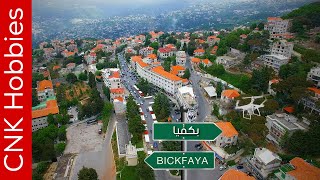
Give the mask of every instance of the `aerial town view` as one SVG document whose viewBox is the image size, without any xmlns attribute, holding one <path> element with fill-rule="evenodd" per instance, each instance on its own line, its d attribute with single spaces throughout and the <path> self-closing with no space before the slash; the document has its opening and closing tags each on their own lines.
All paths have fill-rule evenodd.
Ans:
<svg viewBox="0 0 320 180">
<path fill-rule="evenodd" d="M 320 2 L 313 0 L 286 0 L 282 1 L 268 0 L 183 0 L 179 1 L 159 0 L 78 1 L 64 0 L 33 0 L 32 101 L 32 179 L 39 180 L 226 180 L 320 180 Z"/>
</svg>

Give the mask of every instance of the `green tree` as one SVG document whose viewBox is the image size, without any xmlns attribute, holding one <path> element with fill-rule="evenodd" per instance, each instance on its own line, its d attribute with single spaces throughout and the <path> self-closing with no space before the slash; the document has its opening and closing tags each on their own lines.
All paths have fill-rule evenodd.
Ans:
<svg viewBox="0 0 320 180">
<path fill-rule="evenodd" d="M 57 145 L 56 143 L 55 149 L 56 153 L 58 156 L 62 155 L 65 149 L 66 145 L 65 143 L 58 143 Z"/>
<path fill-rule="evenodd" d="M 69 73 L 66 78 L 66 79 L 69 83 L 74 84 L 77 80 L 77 76 L 73 73 Z"/>
<path fill-rule="evenodd" d="M 33 107 L 39 104 L 41 102 L 38 100 L 37 91 L 36 89 L 32 89 L 32 107 Z"/>
<path fill-rule="evenodd" d="M 44 80 L 45 79 L 43 75 L 44 74 L 38 73 L 33 73 L 32 76 L 32 88 L 36 88 L 37 86 L 37 82 L 40 81 Z"/>
<path fill-rule="evenodd" d="M 83 81 L 87 81 L 88 79 L 87 75 L 84 73 L 80 73 L 79 76 L 79 80 Z"/>
<path fill-rule="evenodd" d="M 110 101 L 110 89 L 103 84 L 102 89 L 103 87 L 103 91 L 108 100 Z"/>
<path fill-rule="evenodd" d="M 145 94 L 149 94 L 151 92 L 151 88 L 152 88 L 150 83 L 145 79 L 141 78 L 143 79 L 140 79 L 137 85 L 138 88 Z"/>
<path fill-rule="evenodd" d="M 55 118 L 53 114 L 50 113 L 47 117 L 47 121 L 49 125 L 52 124 L 56 124 Z"/>
<path fill-rule="evenodd" d="M 158 50 L 159 46 L 159 43 L 158 42 L 154 42 L 149 45 L 149 46 L 155 49 L 156 50 Z"/>
<path fill-rule="evenodd" d="M 91 168 L 84 167 L 79 171 L 78 176 L 78 180 L 98 180 L 98 175 L 95 169 Z"/>
<path fill-rule="evenodd" d="M 217 97 L 220 97 L 223 90 L 223 86 L 221 82 L 218 82 L 217 85 L 216 89 L 217 95 Z"/>
<path fill-rule="evenodd" d="M 91 72 L 89 72 L 89 80 L 88 85 L 92 88 L 96 88 L 96 86 L 95 75 Z"/>
<path fill-rule="evenodd" d="M 158 121 L 166 121 L 170 114 L 170 105 L 168 97 L 166 95 L 159 93 L 158 93 L 155 98 L 153 106 L 152 106 L 156 116 L 158 119 Z"/>
<path fill-rule="evenodd" d="M 162 143 L 162 150 L 165 151 L 181 151 L 181 142 L 179 141 L 165 141 L 163 142 Z"/>
<path fill-rule="evenodd" d="M 58 131 L 58 137 L 59 141 L 66 141 L 66 126 L 61 126 Z"/>
<path fill-rule="evenodd" d="M 183 78 L 185 78 L 189 79 L 191 75 L 190 70 L 187 68 L 184 72 Z"/>
</svg>

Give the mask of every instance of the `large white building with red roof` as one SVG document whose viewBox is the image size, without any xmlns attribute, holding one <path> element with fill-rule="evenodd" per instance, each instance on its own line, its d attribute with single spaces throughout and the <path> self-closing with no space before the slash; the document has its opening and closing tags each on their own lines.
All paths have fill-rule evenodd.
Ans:
<svg viewBox="0 0 320 180">
<path fill-rule="evenodd" d="M 176 51 L 172 48 L 168 47 L 163 47 L 165 48 L 159 48 L 158 51 L 158 56 L 162 59 L 164 59 L 171 56 L 174 56 Z"/>
<path fill-rule="evenodd" d="M 150 64 L 150 65 L 146 63 L 142 60 L 141 56 L 132 56 L 131 59 L 131 65 L 137 72 L 139 76 L 145 79 L 149 82 L 160 88 L 165 90 L 167 92 L 172 95 L 175 95 L 180 87 L 182 87 L 183 83 L 183 79 L 178 76 L 164 70 L 162 66 L 160 66 L 157 64 Z"/>
</svg>

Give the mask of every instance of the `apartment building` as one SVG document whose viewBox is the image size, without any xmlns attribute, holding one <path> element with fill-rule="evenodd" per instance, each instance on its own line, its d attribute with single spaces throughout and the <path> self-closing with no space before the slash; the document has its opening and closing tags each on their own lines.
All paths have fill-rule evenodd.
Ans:
<svg viewBox="0 0 320 180">
<path fill-rule="evenodd" d="M 316 67 L 311 68 L 307 76 L 307 80 L 313 81 L 314 83 L 317 87 L 320 87 L 320 66 Z"/>
<path fill-rule="evenodd" d="M 96 63 L 96 59 L 97 57 L 95 52 L 89 52 L 91 53 L 85 56 L 84 57 L 84 58 L 86 61 L 88 65 L 90 65 Z"/>
<path fill-rule="evenodd" d="M 145 79 L 159 88 L 164 90 L 170 94 L 173 95 L 177 93 L 178 89 L 178 88 L 182 87 L 183 81 L 183 79 L 179 77 L 164 70 L 162 66 L 158 66 L 150 65 L 147 64 L 142 61 L 141 57 L 137 56 L 133 56 L 132 58 L 131 56 L 133 68 L 136 70 L 139 76 Z"/>
<path fill-rule="evenodd" d="M 231 123 L 232 122 L 218 122 L 214 123 L 222 130 L 222 133 L 215 139 L 214 144 L 218 147 L 223 147 L 221 148 L 228 146 L 236 145 L 237 144 L 238 136 L 239 133 L 237 131 Z"/>
<path fill-rule="evenodd" d="M 208 67 L 212 65 L 212 63 L 209 59 L 205 59 L 201 61 L 201 63 L 204 67 Z"/>
<path fill-rule="evenodd" d="M 185 119 L 189 122 L 194 122 L 197 117 L 198 109 L 198 105 L 195 96 L 192 86 L 183 86 L 178 89 L 177 98 L 180 105 L 181 106 L 183 106 L 186 111 L 187 109 L 186 117 Z"/>
<path fill-rule="evenodd" d="M 279 172 L 275 173 L 275 176 L 280 180 L 305 180 L 303 179 L 310 180 L 319 180 L 320 178 L 320 169 L 312 165 L 301 158 L 299 157 L 295 157 L 287 164 L 282 165 L 279 170 Z"/>
<path fill-rule="evenodd" d="M 195 50 L 194 51 L 194 56 L 203 56 L 205 52 L 205 50 L 203 49 L 197 49 Z"/>
<path fill-rule="evenodd" d="M 46 100 L 46 99 L 50 97 L 55 96 L 54 92 L 53 87 L 52 81 L 48 80 L 43 80 L 38 82 L 37 91 L 38 100 L 41 102 Z"/>
<path fill-rule="evenodd" d="M 281 40 L 274 42 L 271 49 L 271 54 L 276 55 L 280 55 L 284 56 L 288 58 L 292 58 L 291 57 L 293 50 L 293 46 L 295 45 L 291 42 L 286 41 L 288 40 Z"/>
<path fill-rule="evenodd" d="M 42 102 L 38 105 L 34 107 L 32 107 L 32 132 L 34 132 L 38 130 L 48 126 L 47 117 L 50 114 L 54 115 L 59 113 L 59 108 L 56 100 L 55 97 L 51 97 L 51 98 L 46 99 L 46 101 Z"/>
<path fill-rule="evenodd" d="M 276 154 L 265 148 L 256 148 L 252 157 L 246 159 L 246 166 L 249 171 L 259 180 L 262 180 L 267 179 L 268 175 L 273 171 L 279 168 L 281 164 L 282 159 Z"/>
<path fill-rule="evenodd" d="M 154 49 L 154 48 L 147 46 L 149 47 L 145 47 L 139 50 L 139 55 L 141 55 L 145 57 L 153 53 Z"/>
<path fill-rule="evenodd" d="M 186 52 L 184 51 L 178 51 L 176 54 L 176 61 L 177 65 L 185 66 L 186 60 Z"/>
<path fill-rule="evenodd" d="M 287 33 L 291 25 L 290 20 L 283 20 L 282 18 L 278 17 L 268 17 L 267 20 L 267 22 L 264 27 L 264 30 L 268 30 L 270 33 L 271 34 L 283 34 Z"/>
<path fill-rule="evenodd" d="M 281 55 L 269 54 L 265 54 L 267 55 L 263 55 L 259 57 L 260 61 L 261 59 L 262 61 L 265 66 L 273 68 L 276 72 L 279 72 L 281 66 L 287 64 L 289 62 L 289 58 L 285 56 Z"/>
<path fill-rule="evenodd" d="M 158 51 L 158 56 L 162 59 L 164 59 L 168 57 L 173 56 L 175 55 L 175 51 L 174 51 L 170 48 L 167 47 L 163 48 L 159 48 Z"/>
<path fill-rule="evenodd" d="M 155 54 L 149 54 L 148 56 L 142 59 L 142 61 L 148 64 L 152 64 L 158 62 L 157 57 L 157 55 Z"/>
<path fill-rule="evenodd" d="M 220 42 L 220 38 L 218 38 L 215 36 L 209 36 L 207 39 L 207 44 L 208 42 L 209 46 L 211 46 L 215 44 Z"/>
<path fill-rule="evenodd" d="M 120 73 L 120 69 L 116 68 L 108 68 L 103 70 L 102 69 L 102 74 L 103 80 L 107 88 L 108 86 L 111 89 L 123 88 L 122 87 Z"/>
<path fill-rule="evenodd" d="M 171 70 L 170 73 L 177 76 L 182 77 L 184 74 L 185 68 L 183 66 L 177 65 L 175 66 L 171 66 Z"/>
<path fill-rule="evenodd" d="M 308 126 L 308 125 L 302 122 L 298 121 L 298 118 L 292 115 L 284 113 L 274 113 L 274 114 L 266 116 L 266 125 L 269 131 L 267 136 L 265 137 L 270 141 L 271 141 L 277 145 L 279 145 L 282 137 L 287 133 L 288 133 L 289 137 L 294 131 L 301 130 L 306 130 Z"/>
</svg>

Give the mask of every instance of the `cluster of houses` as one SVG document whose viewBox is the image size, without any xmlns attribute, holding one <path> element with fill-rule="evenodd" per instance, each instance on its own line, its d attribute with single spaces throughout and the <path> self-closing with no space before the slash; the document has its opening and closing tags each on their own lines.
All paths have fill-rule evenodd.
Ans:
<svg viewBox="0 0 320 180">
<path fill-rule="evenodd" d="M 54 115 L 59 113 L 59 109 L 57 101 L 55 95 L 53 87 L 52 81 L 48 80 L 42 80 L 37 83 L 37 89 L 36 87 L 37 93 L 37 97 L 40 102 L 37 106 L 32 107 L 32 132 L 34 132 L 38 130 L 48 126 L 47 117 L 50 114 Z"/>
</svg>

